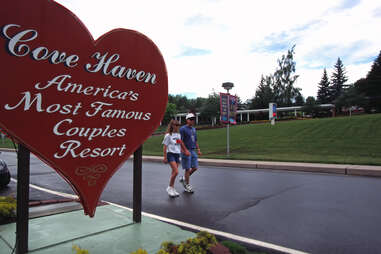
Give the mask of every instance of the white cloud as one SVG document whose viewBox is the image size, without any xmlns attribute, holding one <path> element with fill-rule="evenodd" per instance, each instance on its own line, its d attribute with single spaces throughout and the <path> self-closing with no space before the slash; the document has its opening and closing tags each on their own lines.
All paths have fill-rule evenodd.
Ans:
<svg viewBox="0 0 381 254">
<path fill-rule="evenodd" d="M 235 85 L 232 91 L 245 100 L 253 96 L 262 74 L 266 75 L 273 72 L 281 55 L 286 53 L 288 48 L 296 43 L 295 56 L 299 78 L 297 84 L 301 88 L 304 96 L 316 96 L 317 86 L 325 66 L 329 73 L 338 57 L 342 58 L 351 83 L 365 76 L 371 65 L 370 59 L 377 56 L 380 50 L 381 38 L 377 33 L 381 17 L 380 12 L 381 6 L 374 1 L 342 0 L 328 0 L 316 1 L 294 0 L 287 1 L 275 0 L 260 1 L 244 0 L 235 1 L 221 0 L 208 1 L 202 0 L 164 0 L 160 1 L 150 0 L 133 1 L 129 0 L 112 0 L 108 1 L 98 0 L 87 1 L 83 0 L 57 0 L 76 14 L 88 28 L 95 38 L 112 29 L 121 27 L 138 31 L 148 36 L 157 44 L 166 61 L 169 77 L 169 92 L 175 94 L 193 93 L 205 97 L 213 91 L 222 92 L 222 82 L 232 81 Z"/>
</svg>

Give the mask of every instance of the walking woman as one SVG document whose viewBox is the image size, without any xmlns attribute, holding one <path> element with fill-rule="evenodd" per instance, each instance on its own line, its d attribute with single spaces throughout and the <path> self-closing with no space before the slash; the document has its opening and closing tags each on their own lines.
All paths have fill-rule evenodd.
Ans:
<svg viewBox="0 0 381 254">
<path fill-rule="evenodd" d="M 176 120 L 171 120 L 168 126 L 163 142 L 162 141 L 163 147 L 163 163 L 169 163 L 170 167 L 171 167 L 172 171 L 170 178 L 169 185 L 166 190 L 170 197 L 176 197 L 180 194 L 175 190 L 174 185 L 176 177 L 178 174 L 178 167 L 180 163 L 180 153 L 182 152 L 185 154 L 191 155 L 187 149 L 184 145 L 181 139 L 181 136 L 179 132 L 180 123 Z"/>
</svg>

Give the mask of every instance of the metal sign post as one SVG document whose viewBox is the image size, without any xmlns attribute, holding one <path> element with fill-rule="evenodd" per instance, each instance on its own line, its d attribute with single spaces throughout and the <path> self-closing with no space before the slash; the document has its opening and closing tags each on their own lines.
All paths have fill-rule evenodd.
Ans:
<svg viewBox="0 0 381 254">
<path fill-rule="evenodd" d="M 227 112 L 227 116 L 228 120 L 227 125 L 227 157 L 231 156 L 230 155 L 230 109 L 229 94 L 229 90 L 227 90 L 228 97 L 227 98 L 228 105 Z"/>
<path fill-rule="evenodd" d="M 16 254 L 24 254 L 28 252 L 28 234 L 29 226 L 28 228 L 29 212 L 29 193 L 30 171 L 30 152 L 24 145 L 20 144 L 18 145 L 17 160 L 17 209 L 16 232 Z"/>
<path fill-rule="evenodd" d="M 222 84 L 222 87 L 226 90 L 227 90 L 227 125 L 227 157 L 231 156 L 230 155 L 230 128 L 229 130 L 230 124 L 230 107 L 229 96 L 230 98 L 229 90 L 233 88 L 234 86 L 234 84 L 230 82 L 226 82 Z"/>
<path fill-rule="evenodd" d="M 136 224 L 141 222 L 142 198 L 142 146 L 141 146 L 134 152 L 133 165 L 133 220 Z"/>
</svg>

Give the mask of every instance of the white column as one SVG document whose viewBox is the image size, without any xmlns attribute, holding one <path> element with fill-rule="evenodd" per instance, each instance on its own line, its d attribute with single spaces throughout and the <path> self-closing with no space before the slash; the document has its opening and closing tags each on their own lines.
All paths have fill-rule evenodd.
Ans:
<svg viewBox="0 0 381 254">
<path fill-rule="evenodd" d="M 247 116 L 247 122 L 250 122 L 249 113 L 248 111 Z"/>
</svg>

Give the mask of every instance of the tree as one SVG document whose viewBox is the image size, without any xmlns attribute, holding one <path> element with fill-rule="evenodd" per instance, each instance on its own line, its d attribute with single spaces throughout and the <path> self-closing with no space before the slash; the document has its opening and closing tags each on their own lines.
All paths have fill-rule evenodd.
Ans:
<svg viewBox="0 0 381 254">
<path fill-rule="evenodd" d="M 187 110 L 183 111 L 184 112 L 189 111 L 196 112 L 200 111 L 200 110 L 205 103 L 207 99 L 205 98 L 199 97 L 195 99 L 189 99 L 188 102 L 187 106 Z"/>
<path fill-rule="evenodd" d="M 237 110 L 242 110 L 247 109 L 246 106 L 246 104 L 242 102 L 242 100 L 238 94 L 233 95 L 236 97 L 237 105 Z"/>
<path fill-rule="evenodd" d="M 186 96 L 180 95 L 168 95 L 168 102 L 176 105 L 176 109 L 180 112 L 186 112 L 189 107 L 189 101 Z"/>
<path fill-rule="evenodd" d="M 377 112 L 381 112 L 381 50 L 378 56 L 374 61 L 372 65 L 371 69 L 367 75 L 367 77 L 360 83 L 361 85 L 357 84 L 357 87 L 361 93 L 363 93 L 368 99 L 367 107 L 365 108 L 369 111 L 372 110 L 376 110 Z"/>
<path fill-rule="evenodd" d="M 335 104 L 336 108 L 344 108 L 349 109 L 353 106 L 362 106 L 364 105 L 366 101 L 365 96 L 361 95 L 363 94 L 358 93 L 358 91 L 354 85 L 350 85 L 346 88 L 344 88 L 340 96 L 335 100 Z"/>
<path fill-rule="evenodd" d="M 209 95 L 201 109 L 200 116 L 203 120 L 204 119 L 210 120 L 214 118 L 214 117 L 219 118 L 220 110 L 220 95 L 215 92 L 214 92 L 210 94 Z"/>
<path fill-rule="evenodd" d="M 296 67 L 295 69 L 296 64 L 294 60 L 293 60 L 295 45 L 289 50 L 288 49 L 287 55 L 282 55 L 281 59 L 278 59 L 278 67 L 275 72 L 273 78 L 274 76 L 273 90 L 275 101 L 279 106 L 291 106 L 295 102 L 295 98 L 300 94 L 300 88 L 293 87 L 299 75 L 295 75 Z"/>
<path fill-rule="evenodd" d="M 378 56 L 374 61 L 372 65 L 371 69 L 367 75 L 367 77 L 366 78 L 370 80 L 381 80 L 381 50 Z"/>
<path fill-rule="evenodd" d="M 331 97 L 331 101 L 333 101 L 338 98 L 341 94 L 346 82 L 347 82 L 348 78 L 347 79 L 345 68 L 340 58 L 339 57 L 334 67 L 334 72 L 332 73 L 330 91 Z"/>
<path fill-rule="evenodd" d="M 331 96 L 332 98 L 330 91 L 330 84 L 327 73 L 325 68 L 324 67 L 323 75 L 321 80 L 318 85 L 317 102 L 320 104 L 326 104 L 331 102 Z"/>
<path fill-rule="evenodd" d="M 297 96 L 296 95 L 295 101 L 295 105 L 298 106 L 303 106 L 305 103 L 304 97 L 300 94 Z"/>
<path fill-rule="evenodd" d="M 306 102 L 304 106 L 302 107 L 302 111 L 310 115 L 315 116 L 318 110 L 318 106 L 317 106 L 315 98 L 312 96 L 310 96 L 306 98 Z"/>
<path fill-rule="evenodd" d="M 174 118 L 177 113 L 176 106 L 175 104 L 171 103 L 167 103 L 166 110 L 166 111 L 163 118 L 163 123 L 165 124 L 169 123 L 170 120 Z"/>
<path fill-rule="evenodd" d="M 207 99 L 208 98 L 197 97 L 199 98 L 193 99 L 188 99 L 186 96 L 182 95 L 173 95 L 169 94 L 168 97 L 168 102 L 176 105 L 176 108 L 178 112 L 183 112 L 181 113 L 192 111 L 197 112 L 201 110 Z"/>
<path fill-rule="evenodd" d="M 255 109 L 262 108 L 267 108 L 269 102 L 275 102 L 279 106 L 290 106 L 297 103 L 296 102 L 297 97 L 300 105 L 302 96 L 300 92 L 302 89 L 294 87 L 295 82 L 299 76 L 294 74 L 296 69 L 295 66 L 297 65 L 293 59 L 295 46 L 295 44 L 289 51 L 278 60 L 278 66 L 276 70 L 273 75 L 269 75 L 265 77 L 262 75 L 260 83 L 253 98 L 250 106 Z"/>
<path fill-rule="evenodd" d="M 271 87 L 272 85 L 272 76 L 267 76 L 265 77 L 262 75 L 260 83 L 255 93 L 255 95 L 251 102 L 250 108 L 255 109 L 259 109 L 268 108 L 269 103 L 274 101 L 274 95 Z"/>
</svg>

